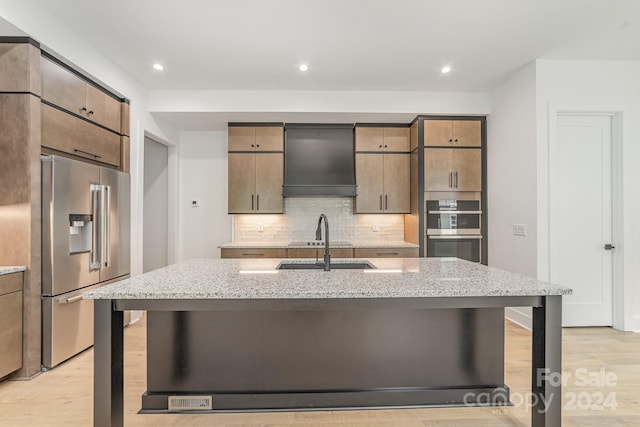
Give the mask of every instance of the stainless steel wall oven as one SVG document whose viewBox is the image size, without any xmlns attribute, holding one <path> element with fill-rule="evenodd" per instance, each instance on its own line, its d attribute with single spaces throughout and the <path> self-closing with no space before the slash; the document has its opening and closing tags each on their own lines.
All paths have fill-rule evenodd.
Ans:
<svg viewBox="0 0 640 427">
<path fill-rule="evenodd" d="M 426 200 L 426 207 L 426 257 L 456 257 L 475 262 L 482 262 L 482 217 L 481 202 L 477 200 L 453 200 L 444 199 L 440 200 Z"/>
</svg>

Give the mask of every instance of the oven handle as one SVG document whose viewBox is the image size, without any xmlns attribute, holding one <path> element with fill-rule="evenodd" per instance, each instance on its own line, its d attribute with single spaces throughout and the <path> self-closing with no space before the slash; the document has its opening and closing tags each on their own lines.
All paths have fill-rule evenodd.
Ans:
<svg viewBox="0 0 640 427">
<path fill-rule="evenodd" d="M 482 214 L 482 211 L 428 211 L 428 214 Z"/>
<path fill-rule="evenodd" d="M 437 240 L 442 239 L 483 239 L 482 235 L 429 235 L 428 238 L 431 239 Z"/>
</svg>

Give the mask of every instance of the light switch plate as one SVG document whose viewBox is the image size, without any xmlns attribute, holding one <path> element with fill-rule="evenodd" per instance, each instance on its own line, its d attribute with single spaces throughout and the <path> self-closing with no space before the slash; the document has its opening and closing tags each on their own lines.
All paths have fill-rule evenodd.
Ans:
<svg viewBox="0 0 640 427">
<path fill-rule="evenodd" d="M 516 236 L 525 236 L 527 235 L 526 224 L 513 224 L 513 235 Z"/>
</svg>

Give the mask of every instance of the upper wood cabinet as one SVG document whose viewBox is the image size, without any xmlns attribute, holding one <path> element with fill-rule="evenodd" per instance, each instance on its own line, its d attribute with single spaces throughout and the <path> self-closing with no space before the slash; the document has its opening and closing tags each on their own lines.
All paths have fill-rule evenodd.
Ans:
<svg viewBox="0 0 640 427">
<path fill-rule="evenodd" d="M 283 213 L 283 200 L 282 189 L 284 172 L 283 135 L 283 126 L 228 126 L 228 213 Z"/>
<path fill-rule="evenodd" d="M 426 148 L 424 155 L 424 177 L 425 191 L 482 191 L 482 174 L 481 149 L 457 149 L 435 148 Z"/>
<path fill-rule="evenodd" d="M 228 133 L 228 151 L 275 151 L 279 152 L 283 151 L 284 145 L 284 128 L 281 126 L 229 126 Z"/>
<path fill-rule="evenodd" d="M 46 104 L 42 104 L 41 113 L 41 142 L 42 146 L 83 158 L 120 167 L 123 160 L 128 171 L 128 157 L 129 139 L 80 119 Z M 126 152 L 122 151 L 125 146 Z"/>
<path fill-rule="evenodd" d="M 405 127 L 356 127 L 355 132 L 355 148 L 357 152 L 408 152 L 410 149 L 410 135 L 409 128 Z"/>
<path fill-rule="evenodd" d="M 481 147 L 481 121 L 477 120 L 424 120 L 424 146 L 452 146 Z"/>
<path fill-rule="evenodd" d="M 356 153 L 356 181 L 358 192 L 356 198 L 355 213 L 410 213 L 410 154 L 396 153 Z"/>
<path fill-rule="evenodd" d="M 65 110 L 75 114 L 114 131 L 120 133 L 122 127 L 121 108 L 121 102 L 110 95 L 61 66 L 46 57 L 41 57 L 42 99 Z"/>
</svg>

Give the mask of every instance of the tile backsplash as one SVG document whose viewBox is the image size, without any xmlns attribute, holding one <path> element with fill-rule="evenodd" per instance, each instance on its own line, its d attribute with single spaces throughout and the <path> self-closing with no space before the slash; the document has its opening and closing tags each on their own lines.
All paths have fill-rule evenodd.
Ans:
<svg viewBox="0 0 640 427">
<path fill-rule="evenodd" d="M 353 243 L 364 242 L 398 242 L 404 240 L 404 215 L 398 214 L 354 214 L 354 198 L 299 198 L 284 198 L 284 215 L 235 215 L 234 224 L 234 243 L 252 243 L 256 242 L 273 243 L 287 243 L 291 241 L 306 241 L 315 240 L 315 232 L 319 216 L 322 212 L 327 216 L 330 227 L 330 241 L 344 241 Z"/>
</svg>

